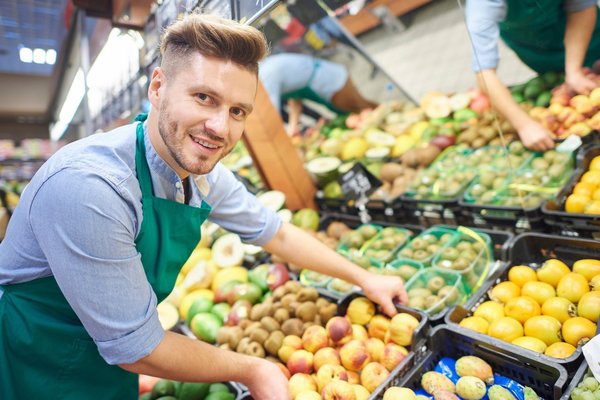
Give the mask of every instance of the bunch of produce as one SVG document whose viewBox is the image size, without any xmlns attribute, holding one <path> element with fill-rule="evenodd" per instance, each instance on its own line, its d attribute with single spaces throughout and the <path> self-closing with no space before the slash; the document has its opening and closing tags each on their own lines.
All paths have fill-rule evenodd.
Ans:
<svg viewBox="0 0 600 400">
<path fill-rule="evenodd" d="M 549 106 L 552 96 L 552 89 L 553 89 L 564 82 L 564 75 L 556 72 L 548 72 L 535 77 L 525 83 L 513 86 L 511 89 L 511 93 L 514 100 L 518 103 L 527 103 L 539 107 L 545 107 Z"/>
<path fill-rule="evenodd" d="M 156 378 L 144 375 L 140 375 L 139 380 L 139 400 L 235 400 L 237 396 L 236 392 L 229 384 L 221 383 L 203 383 L 181 382 Z"/>
<path fill-rule="evenodd" d="M 399 256 L 405 258 L 421 262 L 426 265 L 430 265 L 433 258 L 441 249 L 443 245 L 450 241 L 453 237 L 454 232 L 450 229 L 436 228 L 431 228 L 416 237 L 404 248 L 399 252 Z"/>
<path fill-rule="evenodd" d="M 435 268 L 427 268 L 416 273 L 413 278 L 408 281 L 406 288 L 409 299 L 409 307 L 421 310 L 430 315 L 435 315 L 449 307 L 461 303 L 466 297 L 466 295 L 461 276 L 457 273 L 452 271 L 446 271 Z"/>
<path fill-rule="evenodd" d="M 547 129 L 552 132 L 559 138 L 565 138 L 572 134 L 580 136 L 585 136 L 593 130 L 600 129 L 600 113 L 598 113 L 600 105 L 600 88 L 596 88 L 589 95 L 578 94 L 574 91 L 565 83 L 553 89 L 549 107 L 540 106 L 532 108 L 529 112 L 530 116 L 536 120 Z M 600 86 L 600 75 L 595 74 L 592 70 L 586 69 L 586 76 L 595 82 Z"/>
<path fill-rule="evenodd" d="M 570 400 L 595 400 L 600 398 L 600 384 L 595 378 L 592 373 L 588 370 L 583 379 L 572 392 L 570 396 Z"/>
<path fill-rule="evenodd" d="M 371 224 L 367 224 L 359 227 L 353 231 L 347 232 L 341 236 L 340 243 L 337 250 L 342 254 L 357 255 L 375 259 L 385 263 L 391 260 L 401 248 L 410 238 L 410 232 L 405 229 L 394 227 L 383 227 Z"/>
<path fill-rule="evenodd" d="M 595 335 L 600 309 L 600 260 L 584 259 L 576 261 L 571 268 L 558 259 L 548 259 L 538 270 L 526 265 L 513 266 L 508 273 L 508 280 L 499 283 L 493 287 L 489 293 L 489 300 L 482 303 L 475 309 L 472 315 L 462 320 L 460 325 L 545 355 L 557 358 L 567 358 L 576 351 L 577 347 L 584 344 Z"/>
<path fill-rule="evenodd" d="M 411 345 L 413 333 L 419 323 L 418 319 L 406 313 L 399 313 L 391 319 L 385 316 L 377 314 L 374 305 L 366 298 L 356 297 L 349 303 L 346 316 L 334 316 L 323 326 L 314 325 L 307 328 L 302 337 L 289 338 L 285 351 L 279 357 L 285 362 L 290 375 L 289 388 L 293 399 L 348 399 L 365 400 L 389 375 L 392 370 L 403 361 L 408 354 L 407 347 Z"/>
<path fill-rule="evenodd" d="M 565 205 L 565 211 L 571 213 L 600 214 L 600 156 L 596 156 L 591 161 L 588 170 L 581 177 L 579 181 L 574 187 L 572 192 L 567 198 Z"/>
<path fill-rule="evenodd" d="M 390 387 L 384 394 L 383 400 L 416 400 L 420 398 L 429 399 L 458 400 L 462 399 L 469 400 L 479 400 L 486 397 L 490 400 L 516 400 L 518 396 L 527 400 L 539 400 L 539 397 L 532 388 L 522 386 L 507 378 L 494 374 L 491 366 L 484 360 L 475 356 L 465 356 L 455 360 L 445 357 L 439 362 L 434 371 L 424 372 L 421 379 L 421 388 L 415 391 L 410 388 Z"/>
</svg>

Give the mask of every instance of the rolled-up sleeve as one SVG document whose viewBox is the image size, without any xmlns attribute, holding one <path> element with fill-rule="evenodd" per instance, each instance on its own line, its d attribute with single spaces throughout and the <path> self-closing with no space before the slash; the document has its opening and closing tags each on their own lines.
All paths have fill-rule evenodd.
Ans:
<svg viewBox="0 0 600 400">
<path fill-rule="evenodd" d="M 502 0 L 467 0 L 465 10 L 466 24 L 471 41 L 473 54 L 472 61 L 472 70 L 479 73 L 481 70 L 498 68 L 499 60 L 499 52 L 498 43 L 500 36 L 499 23 L 506 17 L 506 3 Z"/>
<path fill-rule="evenodd" d="M 134 242 L 137 229 L 132 199 L 117 186 L 93 172 L 74 168 L 66 168 L 53 175 L 37 191 L 29 209 L 29 220 L 33 231 L 47 259 L 53 274 L 63 294 L 96 344 L 100 354 L 108 364 L 132 363 L 150 354 L 165 336 L 156 311 L 157 299 L 148 281 Z"/>
<path fill-rule="evenodd" d="M 596 6 L 596 0 L 565 0 L 564 3 L 564 7 L 565 11 L 570 12 L 576 12 L 580 11 Z"/>
<path fill-rule="evenodd" d="M 206 201 L 211 205 L 212 209 L 209 219 L 229 231 L 238 234 L 244 242 L 259 246 L 264 246 L 274 237 L 281 225 L 281 221 L 276 213 L 262 206 L 255 196 L 248 192 L 241 182 L 235 178 L 234 174 L 219 163 L 207 177 L 210 188 Z"/>
</svg>

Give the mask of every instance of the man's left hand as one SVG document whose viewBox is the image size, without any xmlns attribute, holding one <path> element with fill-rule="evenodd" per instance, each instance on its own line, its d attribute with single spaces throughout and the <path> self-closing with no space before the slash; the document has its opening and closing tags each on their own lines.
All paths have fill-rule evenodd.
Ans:
<svg viewBox="0 0 600 400">
<path fill-rule="evenodd" d="M 403 304 L 408 304 L 408 296 L 401 278 L 395 276 L 372 274 L 370 274 L 366 281 L 361 285 L 364 292 L 367 297 L 376 303 L 380 305 L 384 313 L 391 317 L 397 313 L 396 308 L 394 305 L 394 300 L 398 300 Z"/>
<path fill-rule="evenodd" d="M 567 74 L 566 79 L 566 83 L 574 90 L 578 93 L 587 95 L 594 89 L 597 87 L 597 84 L 592 80 L 585 76 L 581 70 L 576 73 Z"/>
</svg>

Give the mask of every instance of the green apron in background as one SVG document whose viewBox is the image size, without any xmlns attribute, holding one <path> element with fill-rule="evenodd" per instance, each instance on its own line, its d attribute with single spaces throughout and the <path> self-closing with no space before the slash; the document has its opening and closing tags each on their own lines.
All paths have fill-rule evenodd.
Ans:
<svg viewBox="0 0 600 400">
<path fill-rule="evenodd" d="M 564 37 L 566 29 L 567 14 L 563 7 L 563 0 L 506 0 L 507 6 L 507 15 L 504 21 L 500 23 L 500 33 L 503 40 L 518 56 L 525 64 L 538 73 L 542 73 L 550 71 L 565 71 L 565 58 Z M 594 62 L 600 58 L 600 15 L 596 22 L 595 28 L 586 55 L 584 65 L 591 67 Z"/>
<path fill-rule="evenodd" d="M 4 293 L 0 300 L 0 400 L 46 399 L 81 400 L 138 399 L 138 375 L 106 363 L 99 353 L 96 345 L 63 295 L 54 277 L 50 276 L 23 283 L 2 286 Z M 180 269 L 200 240 L 200 227 L 210 213 L 210 206 L 203 202 L 201 208 L 193 207 L 153 196 L 151 174 L 146 160 L 143 127 L 141 121 L 136 128 L 136 168 L 142 195 L 143 218 L 140 231 L 135 241 L 147 278 L 160 302 L 171 292 Z M 146 119 L 144 115 L 135 119 L 142 121 Z"/>
</svg>

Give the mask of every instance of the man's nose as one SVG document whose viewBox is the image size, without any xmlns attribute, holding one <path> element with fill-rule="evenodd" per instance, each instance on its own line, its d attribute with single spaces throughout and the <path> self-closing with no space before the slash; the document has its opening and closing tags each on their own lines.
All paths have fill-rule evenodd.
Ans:
<svg viewBox="0 0 600 400">
<path fill-rule="evenodd" d="M 229 120 L 229 114 L 228 110 L 221 110 L 219 109 L 210 115 L 205 124 L 207 130 L 211 131 L 216 135 L 220 137 L 225 137 L 228 130 Z"/>
</svg>

